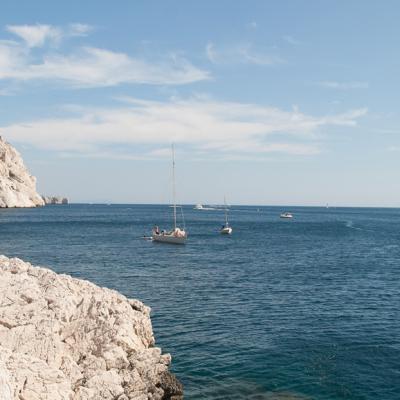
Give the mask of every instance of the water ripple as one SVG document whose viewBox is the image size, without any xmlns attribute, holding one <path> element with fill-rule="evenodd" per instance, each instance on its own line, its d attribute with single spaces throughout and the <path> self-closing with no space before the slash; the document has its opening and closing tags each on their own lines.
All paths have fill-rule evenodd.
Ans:
<svg viewBox="0 0 400 400">
<path fill-rule="evenodd" d="M 152 321 L 158 345 L 173 355 L 173 370 L 183 382 L 187 399 L 334 400 L 344 399 L 365 400 L 396 400 L 400 391 L 400 216 L 400 209 L 348 209 L 292 208 L 295 218 L 288 222 L 279 219 L 280 209 L 272 207 L 234 207 L 230 215 L 235 234 L 227 239 L 217 234 L 223 214 L 216 212 L 197 212 L 188 208 L 185 214 L 190 236 L 186 247 L 156 245 L 141 238 L 150 232 L 156 218 L 160 226 L 170 222 L 170 209 L 158 206 L 104 206 L 73 205 L 30 210 L 0 210 L 1 253 L 19 256 L 37 264 L 52 266 L 56 271 L 68 273 L 120 291 L 130 297 L 139 298 L 152 307 Z"/>
</svg>

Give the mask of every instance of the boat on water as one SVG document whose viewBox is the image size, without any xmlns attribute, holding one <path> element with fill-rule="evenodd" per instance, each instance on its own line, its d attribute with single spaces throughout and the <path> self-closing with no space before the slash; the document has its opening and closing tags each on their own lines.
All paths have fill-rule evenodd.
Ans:
<svg viewBox="0 0 400 400">
<path fill-rule="evenodd" d="M 293 214 L 289 212 L 285 212 L 281 214 L 280 213 L 280 218 L 284 218 L 288 219 L 293 218 Z"/>
<path fill-rule="evenodd" d="M 217 209 L 213 207 L 206 207 L 201 204 L 196 204 L 194 208 L 192 209 L 196 210 L 209 211 L 213 211 Z"/>
<path fill-rule="evenodd" d="M 232 233 L 232 228 L 229 224 L 228 219 L 228 208 L 226 203 L 226 199 L 224 197 L 225 215 L 225 224 L 221 227 L 220 234 L 227 235 L 233 234 Z"/>
<path fill-rule="evenodd" d="M 185 228 L 181 228 L 177 226 L 177 209 L 176 200 L 175 177 L 175 162 L 174 145 L 172 145 L 172 173 L 173 177 L 172 182 L 173 206 L 173 229 L 169 230 L 160 230 L 158 226 L 154 226 L 152 233 L 152 240 L 158 242 L 162 243 L 175 244 L 185 244 L 187 239 L 187 233 Z M 183 210 L 182 215 L 183 217 Z"/>
<path fill-rule="evenodd" d="M 185 244 L 187 239 L 187 234 L 185 230 L 177 227 L 169 231 L 167 231 L 161 230 L 161 232 L 157 226 L 153 230 L 152 240 L 157 242 L 173 244 Z"/>
</svg>

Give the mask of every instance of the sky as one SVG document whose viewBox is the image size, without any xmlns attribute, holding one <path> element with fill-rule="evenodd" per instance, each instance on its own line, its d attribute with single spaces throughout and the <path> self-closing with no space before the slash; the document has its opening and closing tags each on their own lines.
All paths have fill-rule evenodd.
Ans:
<svg viewBox="0 0 400 400">
<path fill-rule="evenodd" d="M 400 5 L 398 1 L 339 0 L 334 2 L 317 0 L 297 1 L 212 0 L 194 1 L 151 0 L 123 1 L 42 1 L 3 0 L 0 15 L 0 134 L 20 151 L 29 169 L 37 178 L 40 194 L 67 196 L 72 202 L 138 203 L 167 203 L 171 201 L 171 143 L 175 144 L 178 203 L 221 204 L 225 195 L 229 204 L 339 206 L 400 206 L 400 125 L 399 104 L 400 82 Z"/>
</svg>

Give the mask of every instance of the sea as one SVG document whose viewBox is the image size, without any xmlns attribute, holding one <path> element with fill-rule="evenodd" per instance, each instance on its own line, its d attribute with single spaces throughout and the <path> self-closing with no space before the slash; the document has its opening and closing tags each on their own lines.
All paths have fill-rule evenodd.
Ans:
<svg viewBox="0 0 400 400">
<path fill-rule="evenodd" d="M 72 204 L 31 209 L 0 209 L 0 254 L 12 256 L 117 290 L 129 297 L 139 299 L 152 308 L 152 322 L 157 346 L 172 354 L 172 370 L 184 385 L 185 399 L 236 399 L 299 400 L 312 399 L 393 400 L 400 398 L 400 209 L 366 208 L 269 207 L 232 206 L 228 215 L 234 233 L 230 236 L 220 236 L 219 230 L 224 221 L 223 210 L 194 211 L 193 206 L 182 207 L 189 238 L 185 246 L 162 244 L 143 239 L 156 223 L 161 228 L 171 228 L 173 209 L 164 205 L 114 205 Z M 295 217 L 291 220 L 279 218 L 282 211 L 291 211 Z"/>
</svg>

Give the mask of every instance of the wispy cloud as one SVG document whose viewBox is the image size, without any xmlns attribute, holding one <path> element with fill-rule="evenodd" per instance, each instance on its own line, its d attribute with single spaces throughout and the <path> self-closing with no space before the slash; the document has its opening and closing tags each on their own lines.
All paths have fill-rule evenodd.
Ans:
<svg viewBox="0 0 400 400">
<path fill-rule="evenodd" d="M 77 87 L 90 87 L 113 86 L 124 83 L 175 85 L 184 84 L 210 78 L 208 73 L 197 68 L 183 58 L 171 57 L 160 62 L 154 63 L 130 57 L 126 54 L 97 48 L 86 47 L 81 49 L 78 53 L 66 56 L 58 55 L 46 56 L 41 64 L 34 64 L 26 65 L 8 72 L 5 77 L 22 80 L 54 80 L 63 81 Z"/>
<path fill-rule="evenodd" d="M 5 27 L 7 31 L 16 35 L 24 40 L 29 47 L 40 47 L 44 45 L 46 41 L 58 42 L 61 39 L 62 33 L 61 29 L 52 26 L 50 25 L 39 24 L 35 25 L 9 25 Z"/>
<path fill-rule="evenodd" d="M 366 109 L 352 110 L 346 113 L 331 116 L 317 117 L 302 113 L 296 108 L 290 111 L 250 104 L 217 101 L 206 97 L 197 97 L 186 99 L 175 99 L 164 102 L 159 102 L 130 98 L 125 98 L 125 104 L 120 104 L 111 109 L 97 108 L 76 108 L 72 115 L 61 118 L 42 119 L 12 124 L 1 128 L 1 133 L 13 142 L 33 145 L 39 148 L 65 152 L 73 152 L 95 156 L 111 156 L 110 148 L 121 147 L 124 151 L 113 152 L 119 157 L 132 156 L 126 153 L 126 149 L 146 146 L 146 157 L 153 158 L 164 155 L 161 150 L 173 141 L 187 147 L 192 155 L 199 154 L 233 156 L 258 155 L 276 153 L 299 155 L 313 155 L 320 151 L 320 130 L 325 126 L 354 126 L 359 118 L 367 113 Z"/>
<path fill-rule="evenodd" d="M 71 24 L 70 24 L 67 31 L 67 35 L 72 36 L 86 36 L 91 32 L 94 30 L 93 26 L 87 24 L 77 23 L 73 23 Z"/>
<path fill-rule="evenodd" d="M 249 64 L 269 66 L 286 62 L 278 55 L 276 55 L 272 49 L 266 49 L 260 48 L 250 43 L 242 43 L 232 46 L 218 47 L 213 43 L 211 42 L 206 45 L 206 54 L 208 59 L 214 64 Z"/>
<path fill-rule="evenodd" d="M 32 53 L 31 48 L 43 46 L 47 41 L 55 42 L 66 36 L 85 36 L 92 30 L 91 26 L 83 24 L 72 24 L 64 29 L 58 28 L 47 25 L 17 26 L 8 26 L 7 29 L 22 38 L 24 42 L 10 41 L 0 41 L 0 80 L 30 81 L 35 80 L 42 80 L 55 81 L 74 87 L 92 87 L 113 86 L 123 83 L 150 84 L 159 85 L 179 85 L 209 79 L 209 73 L 195 66 L 183 57 L 172 53 L 161 59 L 151 60 L 131 56 L 125 53 L 87 46 L 79 47 L 66 54 L 57 49 L 41 49 L 40 54 Z"/>
<path fill-rule="evenodd" d="M 215 48 L 215 45 L 212 43 L 208 43 L 206 46 L 206 53 L 207 57 L 212 63 L 217 64 L 219 61 L 219 55 Z"/>
<path fill-rule="evenodd" d="M 7 25 L 6 30 L 22 39 L 28 47 L 43 47 L 47 42 L 57 46 L 63 38 L 88 35 L 93 29 L 93 27 L 87 24 L 77 23 L 73 23 L 65 27 L 58 27 L 46 24 L 24 25 Z"/>
<path fill-rule="evenodd" d="M 303 42 L 298 40 L 293 37 L 289 35 L 285 35 L 284 37 L 283 35 L 283 40 L 285 41 L 289 44 L 294 46 L 298 46 L 303 44 Z"/>
<path fill-rule="evenodd" d="M 23 60 L 27 57 L 28 51 L 20 46 L 16 43 L 11 41 L 0 41 L 0 79 L 4 79 L 8 74 L 12 74 L 18 66 L 25 61 Z"/>
<path fill-rule="evenodd" d="M 318 86 L 330 89 L 346 90 L 351 89 L 367 89 L 369 86 L 368 82 L 360 81 L 343 82 L 331 81 L 322 81 L 317 83 Z"/>
<path fill-rule="evenodd" d="M 239 48 L 239 53 L 243 58 L 243 62 L 247 63 L 259 65 L 273 65 L 282 63 L 285 61 L 281 57 L 273 54 L 269 54 L 266 52 L 262 52 L 257 50 L 252 47 L 254 46 L 247 44 L 249 45 L 244 45 Z"/>
</svg>

